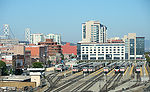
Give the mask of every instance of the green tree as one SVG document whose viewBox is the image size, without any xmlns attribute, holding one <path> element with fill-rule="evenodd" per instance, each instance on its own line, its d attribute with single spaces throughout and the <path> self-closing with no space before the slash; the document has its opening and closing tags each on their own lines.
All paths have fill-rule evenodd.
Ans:
<svg viewBox="0 0 150 92">
<path fill-rule="evenodd" d="M 61 60 L 64 60 L 64 56 L 65 55 L 61 54 Z"/>
<path fill-rule="evenodd" d="M 35 62 L 31 65 L 33 65 L 33 68 L 43 68 L 43 63 L 41 62 Z"/>
<path fill-rule="evenodd" d="M 48 64 L 49 66 L 52 62 L 53 61 L 48 60 Z"/>
<path fill-rule="evenodd" d="M 0 68 L 2 75 L 6 75 L 7 74 L 7 70 L 6 63 L 0 60 Z"/>
</svg>

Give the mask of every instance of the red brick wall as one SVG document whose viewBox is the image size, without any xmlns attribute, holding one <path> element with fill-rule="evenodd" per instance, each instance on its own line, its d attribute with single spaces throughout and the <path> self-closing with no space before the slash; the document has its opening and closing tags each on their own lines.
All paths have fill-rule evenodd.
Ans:
<svg viewBox="0 0 150 92">
<path fill-rule="evenodd" d="M 77 55 L 77 46 L 70 46 L 70 43 L 66 43 L 66 45 L 62 46 L 62 53 L 65 54 L 71 54 L 74 53 L 72 54 Z"/>
<path fill-rule="evenodd" d="M 26 47 L 25 50 L 30 50 L 31 52 L 31 57 L 39 57 L 39 47 Z"/>
</svg>

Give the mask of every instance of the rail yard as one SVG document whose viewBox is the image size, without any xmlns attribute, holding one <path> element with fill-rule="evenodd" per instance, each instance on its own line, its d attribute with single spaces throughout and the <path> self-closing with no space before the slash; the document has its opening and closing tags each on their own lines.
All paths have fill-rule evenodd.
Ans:
<svg viewBox="0 0 150 92">
<path fill-rule="evenodd" d="M 149 84 L 150 86 L 150 67 L 145 63 L 147 62 L 136 62 L 134 63 L 129 61 L 127 62 L 111 62 L 113 63 L 105 62 L 92 62 L 86 63 L 84 62 L 73 65 L 71 69 L 64 69 L 62 71 L 59 66 L 59 70 L 61 70 L 61 71 L 57 71 L 49 74 L 45 77 L 48 81 L 49 85 L 45 91 L 46 92 L 90 92 L 120 92 L 124 91 L 129 92 L 133 91 L 138 92 L 138 91 L 141 92 L 141 90 L 145 89 Z"/>
</svg>

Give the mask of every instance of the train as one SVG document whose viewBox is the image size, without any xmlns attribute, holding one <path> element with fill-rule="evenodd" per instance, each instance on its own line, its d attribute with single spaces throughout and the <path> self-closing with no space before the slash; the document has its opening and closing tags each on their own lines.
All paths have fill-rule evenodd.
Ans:
<svg viewBox="0 0 150 92">
<path fill-rule="evenodd" d="M 120 69 L 124 63 L 125 62 L 118 62 L 116 65 L 115 69 L 115 73 L 120 73 Z"/>
<path fill-rule="evenodd" d="M 104 73 L 108 73 L 109 72 L 113 69 L 115 68 L 116 64 L 116 62 L 114 62 L 104 67 Z"/>
<path fill-rule="evenodd" d="M 128 62 L 124 62 L 120 68 L 119 71 L 120 73 L 124 73 L 129 65 L 129 63 Z"/>
<path fill-rule="evenodd" d="M 82 68 L 83 72 L 84 73 L 88 73 L 88 69 L 91 64 L 92 64 L 94 63 L 89 63 Z"/>
<path fill-rule="evenodd" d="M 88 73 L 90 73 L 94 72 L 103 67 L 103 63 L 99 62 L 93 62 L 93 63 L 89 65 L 88 69 Z"/>
<path fill-rule="evenodd" d="M 143 62 L 137 62 L 137 64 L 135 70 L 136 73 L 140 73 L 141 70 L 139 69 L 143 66 Z"/>
<path fill-rule="evenodd" d="M 55 71 L 59 71 L 57 72 L 67 70 L 67 67 L 63 64 L 57 64 L 59 65 L 55 65 Z"/>
<path fill-rule="evenodd" d="M 86 66 L 88 64 L 85 62 L 81 63 L 78 64 L 74 65 L 73 65 L 72 69 L 72 73 L 76 73 L 82 71 L 82 68 Z"/>
</svg>

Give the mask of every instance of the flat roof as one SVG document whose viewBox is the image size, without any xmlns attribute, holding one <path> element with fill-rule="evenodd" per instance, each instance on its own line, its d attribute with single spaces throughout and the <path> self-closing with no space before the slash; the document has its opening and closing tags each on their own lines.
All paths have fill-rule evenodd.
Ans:
<svg viewBox="0 0 150 92">
<path fill-rule="evenodd" d="M 23 81 L 27 80 L 31 78 L 30 76 L 23 76 L 17 75 L 13 75 L 11 76 L 5 76 L 2 78 L 0 80 L 5 81 Z"/>
</svg>

